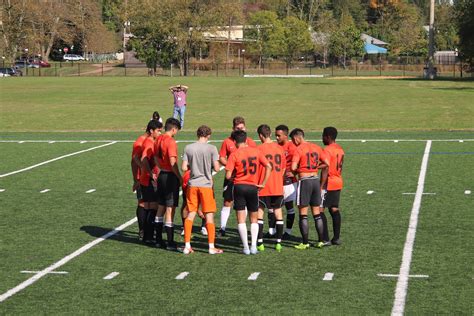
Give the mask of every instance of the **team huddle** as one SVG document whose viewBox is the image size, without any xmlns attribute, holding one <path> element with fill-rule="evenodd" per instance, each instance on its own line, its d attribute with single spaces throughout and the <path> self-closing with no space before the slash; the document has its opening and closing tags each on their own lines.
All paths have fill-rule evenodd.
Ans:
<svg viewBox="0 0 474 316">
<path fill-rule="evenodd" d="M 174 138 L 181 128 L 180 121 L 174 118 L 167 119 L 163 127 L 159 115 L 148 122 L 145 133 L 134 142 L 131 162 L 133 181 L 133 190 L 137 192 L 138 203 L 137 212 L 140 239 L 145 243 L 177 252 L 177 244 L 174 240 L 174 219 L 181 188 L 183 197 L 181 212 L 185 245 L 182 249 L 183 254 L 192 254 L 191 235 L 194 220 L 197 214 L 202 220 L 202 233 L 208 236 L 209 254 L 220 254 L 224 251 L 215 246 L 216 230 L 214 218 L 217 208 L 214 192 L 213 174 L 225 167 L 225 176 L 223 190 L 223 206 L 221 210 L 219 235 L 225 237 L 227 224 L 233 206 L 237 216 L 237 224 L 244 254 L 255 254 L 265 250 L 264 239 L 273 239 L 275 250 L 282 252 L 282 240 L 290 238 L 295 218 L 294 203 L 299 211 L 299 225 L 302 241 L 295 248 L 301 250 L 310 249 L 309 236 L 308 211 L 312 213 L 318 237 L 317 248 L 341 244 L 340 237 L 341 217 L 339 209 L 339 201 L 343 183 L 341 176 L 345 151 L 336 143 L 337 131 L 334 127 L 325 127 L 322 137 L 325 148 L 305 140 L 303 129 L 295 128 L 290 132 L 286 124 L 275 127 L 276 142 L 272 140 L 272 129 L 264 123 L 256 129 L 260 143 L 259 147 L 247 134 L 244 117 L 234 117 L 231 136 L 224 140 L 219 152 L 209 142 L 212 132 L 208 126 L 202 125 L 197 130 L 197 141 L 186 146 L 182 155 L 181 172 L 178 163 L 178 148 Z M 333 222 L 333 239 L 329 238 L 325 209 L 329 209 Z M 264 217 L 267 209 L 269 232 L 264 236 Z M 250 221 L 250 246 L 248 238 L 247 216 Z M 286 210 L 286 229 L 283 217 L 283 205 Z M 163 237 L 163 228 L 166 234 L 166 243 Z"/>
</svg>

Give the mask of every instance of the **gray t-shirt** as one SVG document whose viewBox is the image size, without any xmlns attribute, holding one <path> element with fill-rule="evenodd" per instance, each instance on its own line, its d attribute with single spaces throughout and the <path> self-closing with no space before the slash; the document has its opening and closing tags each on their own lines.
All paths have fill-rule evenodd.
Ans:
<svg viewBox="0 0 474 316">
<path fill-rule="evenodd" d="M 217 149 L 215 146 L 205 143 L 197 142 L 186 146 L 184 150 L 183 161 L 187 161 L 189 165 L 191 171 L 189 183 L 189 186 L 196 187 L 212 187 L 212 167 L 214 161 L 218 161 L 219 157 Z"/>
</svg>

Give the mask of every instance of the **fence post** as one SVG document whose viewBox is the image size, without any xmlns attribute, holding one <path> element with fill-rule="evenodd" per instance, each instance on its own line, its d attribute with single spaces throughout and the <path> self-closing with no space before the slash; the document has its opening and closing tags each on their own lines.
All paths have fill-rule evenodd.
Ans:
<svg viewBox="0 0 474 316">
<path fill-rule="evenodd" d="M 216 66 L 216 77 L 219 77 L 219 63 L 217 63 Z"/>
<path fill-rule="evenodd" d="M 173 77 L 173 65 L 171 62 L 170 67 L 170 77 Z"/>
<path fill-rule="evenodd" d="M 265 64 L 266 63 L 262 62 L 262 73 L 264 76 L 265 72 Z"/>
<path fill-rule="evenodd" d="M 127 75 L 127 68 L 124 62 L 124 70 L 125 78 Z"/>
<path fill-rule="evenodd" d="M 57 77 L 57 63 L 55 63 L 55 77 Z"/>
<path fill-rule="evenodd" d="M 358 75 L 358 61 L 356 61 L 356 65 L 355 69 L 356 73 L 355 71 L 356 78 Z"/>
<path fill-rule="evenodd" d="M 461 60 L 460 65 L 460 78 L 463 78 L 463 64 Z"/>
<path fill-rule="evenodd" d="M 332 63 L 331 66 L 331 75 L 334 76 L 334 63 Z"/>
<path fill-rule="evenodd" d="M 402 64 L 403 71 L 403 75 L 405 78 L 405 63 Z"/>
<path fill-rule="evenodd" d="M 194 65 L 193 70 L 193 75 L 196 76 L 196 65 Z"/>
<path fill-rule="evenodd" d="M 287 61 L 286 63 L 286 73 L 287 77 L 289 73 L 289 66 Z"/>
<path fill-rule="evenodd" d="M 453 65 L 453 76 L 455 79 L 456 75 L 455 72 L 456 74 L 455 68 L 456 70 L 456 62 L 454 62 Z"/>
<path fill-rule="evenodd" d="M 102 78 L 104 75 L 104 65 L 105 64 L 101 63 L 101 72 Z"/>
<path fill-rule="evenodd" d="M 41 77 L 41 67 L 40 65 L 39 72 L 39 77 Z"/>
<path fill-rule="evenodd" d="M 80 78 L 80 63 L 77 64 L 78 68 L 78 75 Z"/>
<path fill-rule="evenodd" d="M 382 64 L 380 56 L 379 59 L 379 76 L 382 76 Z"/>
<path fill-rule="evenodd" d="M 309 68 L 310 76 L 312 75 L 312 68 L 311 64 Z"/>
</svg>

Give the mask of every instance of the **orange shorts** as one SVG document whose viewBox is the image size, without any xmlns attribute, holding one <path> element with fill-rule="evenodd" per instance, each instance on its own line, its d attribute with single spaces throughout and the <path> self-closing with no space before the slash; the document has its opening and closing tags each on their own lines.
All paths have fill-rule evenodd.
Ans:
<svg viewBox="0 0 474 316">
<path fill-rule="evenodd" d="M 213 188 L 209 187 L 188 187 L 186 194 L 187 205 L 189 212 L 197 212 L 200 204 L 203 213 L 216 213 L 216 203 Z"/>
</svg>

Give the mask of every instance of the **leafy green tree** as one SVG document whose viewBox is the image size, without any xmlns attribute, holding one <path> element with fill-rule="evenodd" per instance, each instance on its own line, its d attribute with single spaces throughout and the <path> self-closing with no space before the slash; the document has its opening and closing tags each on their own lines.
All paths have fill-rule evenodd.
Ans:
<svg viewBox="0 0 474 316">
<path fill-rule="evenodd" d="M 456 49 L 459 43 L 459 37 L 457 33 L 457 27 L 454 9 L 453 5 L 447 4 L 442 3 L 435 6 L 435 46 L 437 50 L 452 50 Z"/>
<path fill-rule="evenodd" d="M 474 1 L 470 0 L 454 0 L 455 14 L 458 27 L 458 32 L 460 41 L 459 46 L 460 46 L 461 56 L 468 62 L 473 72 L 474 68 L 474 5 Z"/>
<path fill-rule="evenodd" d="M 284 58 L 285 62 L 289 65 L 303 54 L 305 54 L 313 50 L 313 46 L 308 24 L 304 21 L 292 16 L 290 16 L 283 19 L 281 22 L 282 27 L 275 28 L 270 37 L 270 43 L 271 51 Z"/>
<path fill-rule="evenodd" d="M 338 58 L 339 61 L 345 69 L 347 63 L 347 59 L 351 57 L 360 56 L 363 54 L 363 42 L 361 39 L 361 33 L 359 29 L 353 24 L 345 24 L 338 28 L 331 34 L 330 39 L 330 51 L 333 56 Z"/>
<path fill-rule="evenodd" d="M 271 34 L 280 30 L 281 35 L 282 28 L 282 24 L 275 12 L 269 11 L 260 11 L 253 14 L 248 18 L 247 23 L 249 27 L 245 35 L 250 40 L 247 47 L 248 51 L 251 55 L 257 55 L 259 67 L 260 68 L 263 60 L 273 54 L 273 49 L 277 46 L 271 43 L 270 41 L 279 37 Z"/>
</svg>

